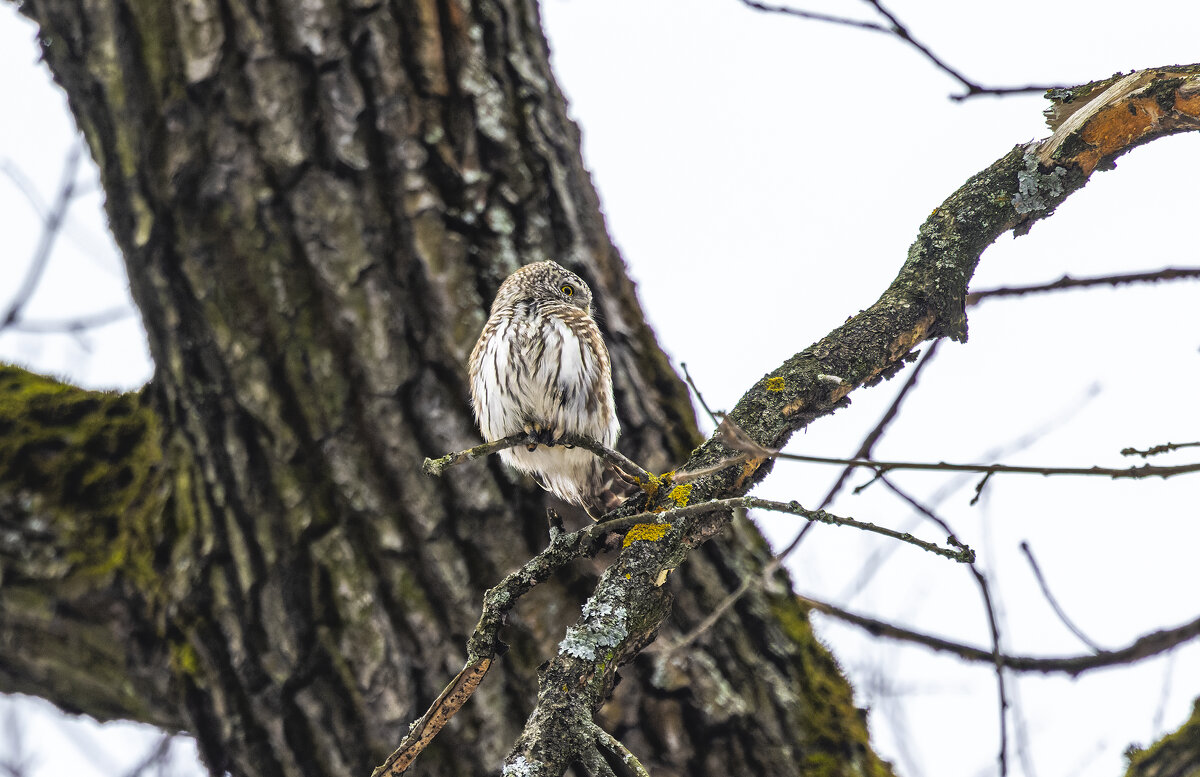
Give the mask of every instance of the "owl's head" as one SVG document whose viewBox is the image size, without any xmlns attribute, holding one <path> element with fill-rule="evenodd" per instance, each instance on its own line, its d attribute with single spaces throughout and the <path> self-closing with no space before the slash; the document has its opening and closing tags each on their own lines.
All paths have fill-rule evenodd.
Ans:
<svg viewBox="0 0 1200 777">
<path fill-rule="evenodd" d="M 591 315 L 592 292 L 582 278 L 553 261 L 543 261 L 524 266 L 513 273 L 502 283 L 493 305 L 493 310 L 527 301 L 542 303 L 553 301 L 564 303 L 578 308 Z"/>
</svg>

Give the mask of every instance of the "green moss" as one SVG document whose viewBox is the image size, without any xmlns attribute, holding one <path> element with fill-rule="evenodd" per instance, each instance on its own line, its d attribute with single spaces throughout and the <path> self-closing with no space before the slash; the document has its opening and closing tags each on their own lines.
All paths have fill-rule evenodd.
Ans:
<svg viewBox="0 0 1200 777">
<path fill-rule="evenodd" d="M 879 759 L 870 748 L 869 736 L 863 714 L 855 705 L 851 688 L 833 657 L 814 635 L 806 613 L 791 596 L 781 595 L 767 597 L 775 620 L 800 652 L 800 658 L 806 665 L 803 675 L 807 683 L 800 691 L 804 699 L 801 714 L 809 745 L 804 761 L 803 774 L 807 777 L 821 777 L 848 774 L 847 763 L 854 762 L 858 768 L 851 771 L 874 777 L 888 777 L 893 774 L 887 763 Z"/>
<path fill-rule="evenodd" d="M 82 390 L 14 367 L 0 367 L 0 485 L 30 494 L 33 510 L 53 522 L 64 534 L 64 545 L 72 549 L 65 559 L 72 567 L 68 584 L 89 587 L 120 572 L 149 587 L 157 584 L 158 576 L 153 567 L 153 550 L 159 540 L 163 504 L 158 419 L 136 393 L 123 394 Z"/>
<path fill-rule="evenodd" d="M 1178 730 L 1164 737 L 1153 745 L 1144 749 L 1132 746 L 1125 752 L 1130 762 L 1125 777 L 1147 777 L 1166 774 L 1195 775 L 1195 771 L 1183 771 L 1186 765 L 1193 765 L 1200 760 L 1200 697 L 1194 701 L 1192 715 Z"/>
</svg>

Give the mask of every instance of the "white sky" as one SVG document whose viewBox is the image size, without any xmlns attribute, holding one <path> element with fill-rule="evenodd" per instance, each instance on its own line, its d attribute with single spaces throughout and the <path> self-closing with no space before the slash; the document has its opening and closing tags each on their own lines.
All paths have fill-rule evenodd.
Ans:
<svg viewBox="0 0 1200 777">
<path fill-rule="evenodd" d="M 690 367 L 711 406 L 728 408 L 759 376 L 872 302 L 894 276 L 923 218 L 964 180 L 1021 142 L 1046 135 L 1039 96 L 947 100 L 959 88 L 911 50 L 884 36 L 750 11 L 734 0 L 545 0 L 544 13 L 559 76 L 584 135 L 585 153 L 609 220 L 663 347 Z M 1051 430 L 1003 460 L 1016 464 L 1130 466 L 1120 448 L 1200 439 L 1194 400 L 1200 375 L 1200 282 L 989 302 L 972 312 L 969 344 L 946 344 L 875 455 L 887 459 L 976 461 L 1038 429 Z M 1177 625 L 1200 614 L 1195 548 L 1200 544 L 1200 479 L 1139 482 L 1011 476 L 993 478 L 979 507 L 968 507 L 974 480 L 969 478 L 938 509 L 977 552 L 1003 606 L 1005 649 L 1022 654 L 1075 654 L 1086 650 L 1052 615 L 1017 547 L 1029 541 L 1056 595 L 1076 624 L 1104 647 L 1119 647 L 1150 630 Z M 896 2 L 892 8 L 938 55 L 985 84 L 1081 83 L 1133 68 L 1199 61 L 1200 5 L 1188 0 L 1125 3 Z M 1005 236 L 983 255 L 975 288 L 1200 263 L 1200 136 L 1157 141 L 1128 155 L 1019 241 Z M 817 624 L 870 708 L 876 747 L 908 777 L 995 774 L 998 730 L 994 676 L 987 670 L 863 635 L 822 618 Z M 1200 690 L 1200 644 L 1130 669 L 1107 670 L 1075 680 L 1017 678 L 1009 752 L 1012 775 L 1114 775 L 1124 771 L 1121 751 L 1179 726 Z M 880 562 L 880 543 L 845 529 L 818 526 L 799 551 L 792 569 L 798 590 L 878 617 L 983 646 L 989 637 L 978 594 L 966 570 L 904 546 Z M 30 31 L 6 4 L 0 12 L 0 160 L 18 166 L 46 202 L 52 198 L 74 131 L 36 59 Z M 124 279 L 94 193 L 79 202 L 28 315 L 58 319 L 109 308 L 126 298 Z M 137 387 L 151 372 L 134 318 L 78 337 L 0 335 L 0 356 L 91 385 Z M 795 438 L 791 450 L 821 455 L 849 455 L 900 387 L 894 382 L 853 395 L 854 405 Z M 0 177 L 0 217 L 9 248 L 0 261 L 0 309 L 5 306 L 38 239 L 38 217 L 11 182 Z M 859 496 L 845 496 L 834 511 L 942 538 L 876 485 Z M 837 473 L 836 468 L 781 463 L 759 494 L 816 503 Z M 86 754 L 68 768 L 71 751 L 37 722 L 38 775 L 121 773 Z M 950 481 L 940 476 L 898 473 L 896 480 L 925 500 Z M 758 516 L 769 536 L 786 542 L 795 519 Z M 865 4 L 832 1 L 809 8 L 865 16 Z M 125 743 L 112 745 L 135 761 L 141 752 Z M 855 591 L 865 567 L 872 582 Z"/>
</svg>

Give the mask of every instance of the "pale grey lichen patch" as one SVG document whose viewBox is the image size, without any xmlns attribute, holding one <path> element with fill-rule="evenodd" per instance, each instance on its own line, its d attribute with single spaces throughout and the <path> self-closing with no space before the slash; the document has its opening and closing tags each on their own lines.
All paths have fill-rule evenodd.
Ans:
<svg viewBox="0 0 1200 777">
<path fill-rule="evenodd" d="M 502 771 L 503 777 L 533 777 L 541 771 L 541 763 L 527 759 L 523 755 L 519 755 L 510 762 L 505 764 Z"/>
<path fill-rule="evenodd" d="M 1068 170 L 1057 165 L 1052 172 L 1044 173 L 1040 171 L 1037 155 L 1027 151 L 1023 158 L 1025 168 L 1017 172 L 1018 184 L 1018 193 L 1012 200 L 1013 208 L 1021 215 L 1049 209 L 1050 205 L 1047 200 L 1061 196 L 1064 190 L 1063 180 Z"/>
<path fill-rule="evenodd" d="M 474 98 L 476 124 L 481 133 L 498 143 L 504 144 L 508 141 L 509 135 L 504 118 L 507 114 L 507 106 L 502 90 L 487 68 L 481 27 L 473 26 L 467 33 L 472 42 L 471 50 L 459 73 L 458 84 L 460 89 Z"/>
<path fill-rule="evenodd" d="M 258 125 L 258 143 L 261 154 L 276 170 L 293 170 L 307 160 L 307 141 L 302 119 L 306 114 L 303 101 L 297 87 L 302 80 L 296 67 L 290 63 L 278 58 L 247 61 L 245 67 L 254 104 L 262 120 Z"/>
<path fill-rule="evenodd" d="M 489 227 L 493 232 L 503 235 L 508 235 L 512 233 L 515 226 L 511 214 L 504 208 L 497 205 L 492 205 L 486 212 L 485 217 Z"/>
<path fill-rule="evenodd" d="M 360 84 L 353 76 L 344 60 L 335 71 L 324 73 L 319 80 L 319 102 L 329 138 L 338 159 L 353 169 L 361 171 L 368 169 L 369 163 L 365 146 L 357 134 L 358 119 L 365 108 L 365 98 Z"/>
<path fill-rule="evenodd" d="M 188 82 L 194 84 L 212 76 L 220 59 L 225 36 L 218 5 L 210 0 L 185 0 L 169 5 L 174 12 L 179 44 Z"/>
<path fill-rule="evenodd" d="M 607 600 L 615 597 L 615 593 L 600 593 L 583 605 L 581 623 L 570 627 L 559 646 L 560 651 L 576 658 L 593 661 L 597 656 L 620 643 L 628 634 L 628 612 L 622 604 Z"/>
</svg>

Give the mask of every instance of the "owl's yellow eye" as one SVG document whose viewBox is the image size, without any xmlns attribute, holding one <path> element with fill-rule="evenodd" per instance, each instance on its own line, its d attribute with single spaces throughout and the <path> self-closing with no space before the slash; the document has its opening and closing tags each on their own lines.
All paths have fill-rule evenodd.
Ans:
<svg viewBox="0 0 1200 777">
<path fill-rule="evenodd" d="M 569 297 L 573 296 L 575 290 L 571 284 L 565 284 L 560 287 L 560 291 L 566 296 Z"/>
</svg>

